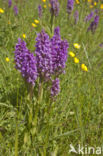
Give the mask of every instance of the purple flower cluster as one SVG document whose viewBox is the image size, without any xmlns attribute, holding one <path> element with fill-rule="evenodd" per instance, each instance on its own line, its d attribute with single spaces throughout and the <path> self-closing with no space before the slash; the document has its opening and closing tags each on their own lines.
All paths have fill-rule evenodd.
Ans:
<svg viewBox="0 0 103 156">
<path fill-rule="evenodd" d="M 91 13 L 87 16 L 85 18 L 85 22 L 87 22 L 91 20 L 94 15 L 94 12 L 92 10 Z"/>
<path fill-rule="evenodd" d="M 36 54 L 37 66 L 38 72 L 40 77 L 42 78 L 46 77 L 44 78 L 49 78 L 52 73 L 52 61 L 51 54 L 51 50 L 50 45 L 51 47 L 50 40 L 48 34 L 45 33 L 43 29 L 42 32 L 37 35 L 36 41 L 37 41 L 35 46 L 36 48 L 35 52 Z"/>
<path fill-rule="evenodd" d="M 68 0 L 67 5 L 67 13 L 70 15 L 73 9 L 74 5 L 74 0 Z"/>
<path fill-rule="evenodd" d="M 29 53 L 31 52 L 27 49 L 26 44 L 23 40 L 22 42 L 21 39 L 18 39 L 18 43 L 16 45 L 15 50 L 14 54 L 15 52 L 15 57 L 16 69 L 18 69 L 21 73 L 23 77 L 24 77 L 27 82 L 33 85 L 35 84 L 35 80 L 37 79 L 37 70 L 36 63 L 36 59 L 32 53 Z"/>
<path fill-rule="evenodd" d="M 64 71 L 66 60 L 67 62 L 67 56 L 68 42 L 65 40 L 61 40 L 60 31 L 59 27 L 57 27 L 56 29 L 55 27 L 54 34 L 54 35 L 51 39 L 51 47 L 52 55 L 52 59 L 53 73 L 57 75 L 61 74 L 61 73 L 66 71 Z"/>
<path fill-rule="evenodd" d="M 36 52 L 37 66 L 38 70 L 41 76 L 46 77 L 46 78 L 49 77 L 54 74 L 57 75 L 62 74 L 60 73 L 64 72 L 65 64 L 67 59 L 67 55 L 68 43 L 66 40 L 61 40 L 59 27 L 57 27 L 57 29 L 56 27 L 54 31 L 54 35 L 50 40 L 49 37 L 43 30 L 41 33 L 39 33 L 36 39 L 37 43 L 36 41 L 36 49 L 35 54 Z"/>
<path fill-rule="evenodd" d="M 51 94 L 52 97 L 57 96 L 60 91 L 60 82 L 58 78 L 56 78 L 56 79 L 52 81 Z"/>
<path fill-rule="evenodd" d="M 87 31 L 90 31 L 90 29 L 92 33 L 94 33 L 98 25 L 99 21 L 99 16 L 97 15 L 93 18 L 95 19 L 91 22 L 90 26 L 89 26 Z"/>
<path fill-rule="evenodd" d="M 56 78 L 56 80 L 53 80 L 52 79 L 52 77 L 53 75 L 57 77 L 61 74 L 62 73 L 64 72 L 65 64 L 67 60 L 67 56 L 68 42 L 65 40 L 63 40 L 61 39 L 59 27 L 56 27 L 54 31 L 54 36 L 50 39 L 48 35 L 42 29 L 42 32 L 38 34 L 37 38 L 36 39 L 36 51 L 35 49 L 37 63 L 37 67 L 38 73 L 41 79 L 51 80 L 52 80 L 52 87 L 51 90 L 51 96 L 56 96 L 59 92 L 59 80 L 60 79 Z"/>
<path fill-rule="evenodd" d="M 58 0 L 50 0 L 50 5 L 51 5 L 50 10 L 52 17 L 53 15 L 58 16 L 59 12 L 59 4 Z"/>
<path fill-rule="evenodd" d="M 42 15 L 42 6 L 40 4 L 38 7 L 38 13 L 40 19 Z"/>
<path fill-rule="evenodd" d="M 18 7 L 15 5 L 13 9 L 14 10 L 14 14 L 17 15 L 18 15 Z"/>
<path fill-rule="evenodd" d="M 35 49 L 37 63 L 37 67 L 38 73 L 41 79 L 44 80 L 42 79 L 48 80 L 52 80 L 53 74 L 56 77 L 58 77 L 60 74 L 66 72 L 64 71 L 67 59 L 68 42 L 65 40 L 63 40 L 61 39 L 59 27 L 56 27 L 54 31 L 54 36 L 50 39 L 48 35 L 47 35 L 43 29 L 41 33 L 39 33 L 36 39 L 36 51 Z M 53 87 L 55 92 L 56 92 L 55 86 L 58 81 L 53 81 L 52 92 L 51 96 L 52 94 L 53 96 Z"/>
<path fill-rule="evenodd" d="M 36 56 L 35 56 L 31 53 L 30 52 L 26 46 L 26 43 L 20 39 L 18 39 L 18 44 L 16 44 L 15 51 L 15 57 L 16 69 L 17 69 L 21 72 L 22 76 L 26 79 L 27 82 L 33 85 L 35 84 L 35 80 L 39 77 L 41 82 L 47 82 L 45 81 L 52 82 L 51 92 L 51 96 L 55 96 L 59 93 L 60 89 L 59 84 L 59 80 L 58 78 L 60 74 L 65 72 L 65 67 L 67 59 L 67 51 L 69 46 L 67 41 L 61 39 L 59 27 L 56 27 L 54 31 L 54 36 L 50 39 L 48 35 L 49 34 L 46 34 L 44 30 L 37 34 L 36 43 L 35 48 L 36 46 L 35 52 Z"/>
<path fill-rule="evenodd" d="M 8 7 L 10 8 L 12 5 L 12 0 L 8 0 Z"/>
</svg>

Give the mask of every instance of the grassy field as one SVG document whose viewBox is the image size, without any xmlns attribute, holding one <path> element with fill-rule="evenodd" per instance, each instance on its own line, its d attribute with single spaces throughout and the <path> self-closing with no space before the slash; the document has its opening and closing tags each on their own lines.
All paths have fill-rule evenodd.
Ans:
<svg viewBox="0 0 103 156">
<path fill-rule="evenodd" d="M 71 143 L 77 150 L 79 144 L 84 147 L 86 145 L 94 148 L 103 146 L 103 73 L 103 16 L 102 1 L 91 1 L 94 3 L 91 3 L 86 0 L 80 0 L 75 2 L 71 15 L 68 16 L 67 9 L 67 0 L 59 0 L 60 8 L 58 16 L 54 18 L 51 31 L 51 17 L 49 0 L 45 2 L 38 0 L 37 1 L 31 0 L 16 0 L 12 2 L 12 5 L 9 9 L 7 0 L 0 0 L 0 8 L 4 10 L 0 14 L 0 156 L 69 156 L 82 155 L 82 153 L 78 154 L 74 153 L 69 153 Z M 34 87 L 32 100 L 28 98 L 28 87 L 25 83 L 19 71 L 15 69 L 14 53 L 16 44 L 19 37 L 26 42 L 29 50 L 34 53 L 37 33 L 41 32 L 42 28 L 51 38 L 53 35 L 53 29 L 58 26 L 60 27 L 61 38 L 67 40 L 69 44 L 68 53 L 68 58 L 66 64 L 65 74 L 60 74 L 60 92 L 53 101 L 48 95 L 47 84 L 44 84 L 43 89 L 44 89 L 42 99 L 38 103 L 38 89 L 39 79 Z M 94 17 L 89 22 L 85 22 L 85 17 L 93 11 L 95 17 L 97 9 L 98 9 L 99 22 L 97 28 L 94 33 L 87 30 Z M 74 14 L 77 9 L 80 14 L 76 25 L 74 21 Z M 41 19 L 38 15 L 38 5 L 42 6 L 43 10 Z M 16 4 L 18 8 L 18 15 L 15 15 L 13 8 Z M 70 56 L 70 50 L 76 55 L 76 59 Z M 86 64 L 86 70 L 81 69 L 82 64 Z M 35 19 L 39 21 L 38 25 L 34 21 Z M 91 156 L 93 152 L 85 154 Z M 77 48 L 73 46 L 77 43 Z"/>
</svg>

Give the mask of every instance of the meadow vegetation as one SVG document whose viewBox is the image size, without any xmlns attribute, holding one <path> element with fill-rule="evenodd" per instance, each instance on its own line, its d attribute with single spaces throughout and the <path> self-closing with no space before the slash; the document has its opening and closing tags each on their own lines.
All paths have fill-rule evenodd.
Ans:
<svg viewBox="0 0 103 156">
<path fill-rule="evenodd" d="M 55 0 L 57 5 L 56 12 L 51 9 L 51 5 L 49 0 L 14 0 L 10 5 L 10 2 L 5 0 L 0 0 L 0 155 L 3 156 L 59 156 L 72 156 L 77 154 L 69 153 L 71 143 L 76 147 L 78 144 L 99 147 L 103 146 L 103 78 L 103 26 L 103 2 L 99 0 L 76 0 L 71 8 L 68 7 L 69 3 L 67 0 L 58 0 L 59 6 Z M 48 81 L 48 77 L 41 77 L 42 74 L 41 69 L 37 74 L 39 75 L 34 84 L 29 78 L 24 80 L 22 71 L 15 68 L 17 62 L 15 55 L 17 52 L 16 45 L 18 42 L 18 38 L 21 38 L 21 41 L 25 41 L 27 54 L 32 53 L 35 57 L 38 53 L 38 49 L 36 49 L 35 45 L 39 46 L 39 41 L 36 40 L 39 33 L 43 30 L 51 39 L 54 35 L 55 28 L 59 28 L 62 41 L 66 40 L 63 44 L 64 52 L 67 46 L 68 49 L 65 69 L 65 73 L 59 72 L 59 68 L 56 68 L 56 73 L 54 70 L 52 76 L 53 80 L 59 77 L 59 82 Z M 54 86 L 58 87 L 50 94 L 49 90 L 50 90 L 51 82 L 58 83 Z M 92 26 L 96 16 L 97 24 L 95 21 L 95 26 Z M 39 64 L 40 62 L 37 63 L 38 69 L 40 69 Z M 94 15 L 90 15 L 91 11 Z M 49 53 L 49 49 L 45 50 Z M 43 67 L 43 71 L 47 69 Z M 60 89 L 58 86 L 60 82 Z M 21 57 L 24 58 L 25 54 Z M 29 53 L 27 49 L 30 49 Z M 54 40 L 52 44 L 54 44 Z M 54 47 L 52 47 L 52 51 Z"/>
</svg>

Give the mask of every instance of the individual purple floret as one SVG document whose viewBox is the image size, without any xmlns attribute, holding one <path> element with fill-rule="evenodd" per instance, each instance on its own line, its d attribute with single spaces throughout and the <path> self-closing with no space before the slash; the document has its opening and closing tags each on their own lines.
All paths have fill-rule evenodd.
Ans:
<svg viewBox="0 0 103 156">
<path fill-rule="evenodd" d="M 52 64 L 51 49 L 51 45 L 50 40 L 48 34 L 47 35 L 43 29 L 42 32 L 37 35 L 36 42 L 37 40 L 35 47 L 36 47 L 35 54 L 36 52 L 37 67 L 39 75 L 41 78 L 48 78 L 46 79 L 50 78 L 51 74 L 53 73 Z"/>
<path fill-rule="evenodd" d="M 27 49 L 26 44 L 26 43 L 19 38 L 18 41 L 18 42 L 16 45 L 14 54 L 15 52 L 15 59 L 16 67 L 15 65 L 16 69 L 18 69 L 21 73 L 23 77 L 24 77 L 27 82 L 33 85 L 35 84 L 35 81 L 37 78 L 38 73 L 37 75 L 36 59 L 35 57 L 32 52 L 31 54 L 30 51 Z"/>
<path fill-rule="evenodd" d="M 102 48 L 103 48 L 103 42 L 98 45 Z"/>
<path fill-rule="evenodd" d="M 55 27 L 54 34 L 54 35 L 51 40 L 51 45 L 52 45 L 51 47 L 52 51 L 51 49 L 52 53 L 52 62 L 53 72 L 57 75 L 61 74 L 61 73 L 65 72 L 64 69 L 66 64 L 67 58 L 68 48 L 69 46 L 67 41 L 65 40 L 61 40 L 60 31 L 59 27 L 57 27 L 56 29 Z"/>
<path fill-rule="evenodd" d="M 73 9 L 74 5 L 74 0 L 68 0 L 67 5 L 67 13 L 70 15 Z"/>
<path fill-rule="evenodd" d="M 40 19 L 42 15 L 42 6 L 40 4 L 38 7 L 38 13 Z"/>
<path fill-rule="evenodd" d="M 79 17 L 79 12 L 76 10 L 74 14 L 74 20 L 75 24 L 77 24 Z"/>
<path fill-rule="evenodd" d="M 91 13 L 87 16 L 85 18 L 85 22 L 90 21 L 94 15 L 94 12 L 92 10 Z"/>
<path fill-rule="evenodd" d="M 56 79 L 52 81 L 51 96 L 53 97 L 58 95 L 60 91 L 60 82 L 58 78 L 56 78 Z"/>
<path fill-rule="evenodd" d="M 10 8 L 12 5 L 12 0 L 8 0 L 8 7 Z"/>
<path fill-rule="evenodd" d="M 58 0 L 50 0 L 50 5 L 51 5 L 50 10 L 52 17 L 53 15 L 58 16 L 59 12 L 59 4 Z"/>
<path fill-rule="evenodd" d="M 17 15 L 18 15 L 18 7 L 15 5 L 13 9 L 14 9 L 14 14 Z"/>
<path fill-rule="evenodd" d="M 95 20 L 91 22 L 90 26 L 89 26 L 87 31 L 90 31 L 90 29 L 92 33 L 94 33 L 98 25 L 99 21 L 99 16 L 97 14 L 94 19 Z"/>
</svg>

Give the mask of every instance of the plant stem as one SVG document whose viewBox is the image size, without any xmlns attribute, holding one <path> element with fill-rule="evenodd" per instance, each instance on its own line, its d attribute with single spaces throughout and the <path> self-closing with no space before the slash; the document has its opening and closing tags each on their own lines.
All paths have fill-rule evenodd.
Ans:
<svg viewBox="0 0 103 156">
<path fill-rule="evenodd" d="M 17 111 L 16 122 L 16 126 L 15 139 L 15 156 L 18 156 L 18 120 L 19 116 L 18 105 L 18 100 L 19 92 L 19 88 L 17 91 Z"/>
<path fill-rule="evenodd" d="M 51 27 L 51 34 L 53 31 L 53 27 L 54 15 L 51 15 L 51 21 L 50 19 Z"/>
<path fill-rule="evenodd" d="M 42 99 L 43 95 L 43 83 L 41 83 L 39 84 L 38 97 L 37 108 L 36 108 L 34 120 L 34 126 L 37 127 L 38 115 L 39 110 Z"/>
</svg>

